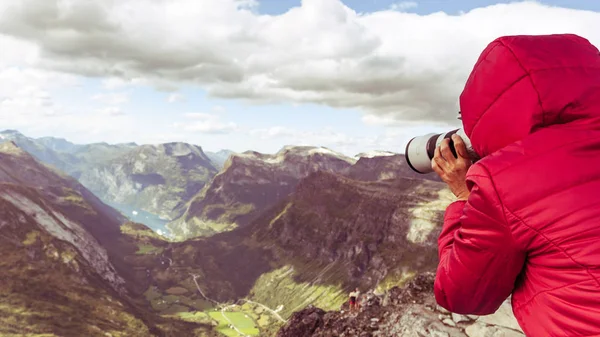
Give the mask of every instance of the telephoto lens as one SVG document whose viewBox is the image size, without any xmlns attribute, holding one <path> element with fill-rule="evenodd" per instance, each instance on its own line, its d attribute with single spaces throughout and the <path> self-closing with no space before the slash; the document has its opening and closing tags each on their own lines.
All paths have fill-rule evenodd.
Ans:
<svg viewBox="0 0 600 337">
<path fill-rule="evenodd" d="M 408 164 L 411 169 L 418 173 L 425 174 L 433 172 L 431 162 L 434 156 L 435 149 L 440 146 L 442 141 L 447 138 L 450 140 L 453 134 L 459 135 L 465 143 L 468 152 L 473 160 L 476 156 L 475 152 L 473 150 L 469 139 L 462 128 L 439 134 L 432 133 L 422 136 L 415 137 L 408 142 L 405 152 L 405 157 Z M 456 151 L 451 140 L 450 147 L 454 155 L 456 156 Z"/>
</svg>

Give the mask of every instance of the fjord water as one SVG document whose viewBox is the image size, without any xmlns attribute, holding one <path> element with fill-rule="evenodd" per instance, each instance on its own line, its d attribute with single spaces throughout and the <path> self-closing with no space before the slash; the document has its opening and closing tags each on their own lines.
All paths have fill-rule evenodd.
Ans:
<svg viewBox="0 0 600 337">
<path fill-rule="evenodd" d="M 106 202 L 107 204 L 121 212 L 121 213 L 132 221 L 146 225 L 154 231 L 161 235 L 168 236 L 169 231 L 166 225 L 169 221 L 162 219 L 157 215 L 131 206 L 112 202 Z"/>
</svg>

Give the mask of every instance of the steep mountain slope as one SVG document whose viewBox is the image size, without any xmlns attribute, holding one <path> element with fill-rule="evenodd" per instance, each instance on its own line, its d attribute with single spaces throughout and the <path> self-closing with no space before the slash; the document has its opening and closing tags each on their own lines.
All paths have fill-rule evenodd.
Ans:
<svg viewBox="0 0 600 337">
<path fill-rule="evenodd" d="M 0 253 L 2 257 L 0 264 L 3 274 L 0 284 L 0 333 L 54 336 L 163 336 L 167 334 L 189 332 L 210 333 L 211 327 L 160 317 L 146 310 L 144 302 L 134 298 L 142 292 L 135 280 L 135 274 L 123 257 L 138 250 L 137 243 L 121 232 L 121 223 L 125 220 L 120 214 L 104 204 L 73 179 L 39 163 L 30 155 L 11 142 L 0 144 Z"/>
<path fill-rule="evenodd" d="M 378 153 L 362 154 L 358 154 L 359 159 L 354 165 L 346 170 L 345 174 L 350 177 L 358 180 L 373 181 L 397 178 L 399 177 L 419 179 L 423 179 L 442 182 L 438 175 L 434 173 L 424 174 L 419 174 L 411 169 L 406 162 L 405 156 L 400 154 L 396 154 L 389 152 L 376 152 Z"/>
<path fill-rule="evenodd" d="M 325 148 L 309 147 L 297 147 L 287 146 L 274 155 L 268 155 L 255 152 L 246 152 L 242 154 L 235 154 L 230 157 L 222 170 L 201 193 L 194 197 L 183 216 L 168 225 L 174 234 L 181 238 L 189 238 L 197 236 L 207 236 L 224 231 L 230 230 L 238 226 L 245 226 L 259 214 L 282 198 L 290 194 L 300 180 L 309 174 L 320 170 L 334 172 L 338 172 L 351 166 L 355 160 Z"/>
<path fill-rule="evenodd" d="M 117 203 L 133 206 L 158 215 L 166 219 L 170 219 L 182 213 L 186 202 L 194 196 L 218 172 L 200 147 L 183 143 L 169 143 L 154 146 L 150 145 L 140 146 L 110 161 L 106 164 L 95 166 L 84 171 L 79 178 L 80 182 L 104 200 Z"/>
<path fill-rule="evenodd" d="M 3 272 L 3 280 L 0 284 L 0 295 L 3 299 L 0 308 L 0 333 L 51 333 L 57 336 L 101 335 L 105 333 L 125 333 L 135 336 L 150 336 L 149 327 L 134 314 L 134 310 L 118 298 L 123 291 L 123 281 L 115 272 L 107 257 L 105 250 L 83 230 L 47 205 L 35 190 L 3 184 L 0 187 L 0 210 L 2 221 L 0 229 L 0 252 L 3 257 L 0 261 L 0 267 Z"/>
<path fill-rule="evenodd" d="M 235 154 L 235 152 L 230 150 L 225 149 L 217 152 L 211 152 L 207 151 L 206 154 L 210 159 L 216 168 L 221 169 L 223 168 L 225 163 L 229 157 L 233 154 Z"/>
<path fill-rule="evenodd" d="M 117 274 L 109 261 L 105 249 L 99 245 L 95 237 L 89 233 L 94 233 L 99 237 L 109 236 L 110 232 L 119 233 L 120 222 L 125 220 L 116 213 L 108 208 L 101 209 L 102 204 L 78 184 L 72 180 L 61 176 L 39 164 L 28 154 L 11 142 L 0 144 L 0 182 L 4 183 L 0 195 L 6 202 L 10 202 L 18 209 L 31 211 L 32 220 L 44 227 L 45 231 L 57 238 L 70 243 L 76 247 L 82 255 L 93 267 L 98 268 L 97 273 L 103 276 L 116 290 L 121 292 L 126 291 L 123 287 L 124 282 Z M 64 216 L 61 212 L 53 212 L 44 201 L 46 200 L 53 204 L 59 211 L 67 208 L 83 216 L 95 214 L 99 210 L 105 211 L 109 221 L 100 225 L 88 223 L 87 230 Z M 34 188 L 39 188 L 39 194 Z M 91 202 L 87 203 L 86 196 Z"/>
</svg>

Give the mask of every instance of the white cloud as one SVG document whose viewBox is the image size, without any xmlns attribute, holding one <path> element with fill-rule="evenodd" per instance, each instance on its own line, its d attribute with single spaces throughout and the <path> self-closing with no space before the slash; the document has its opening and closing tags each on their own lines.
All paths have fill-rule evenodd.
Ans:
<svg viewBox="0 0 600 337">
<path fill-rule="evenodd" d="M 600 46 L 600 13 L 552 7 L 533 2 L 502 4 L 477 9 L 457 16 L 440 13 L 425 16 L 390 10 L 375 13 L 359 14 L 343 5 L 339 0 L 304 0 L 301 5 L 280 15 L 260 15 L 255 13 L 256 1 L 219 0 L 176 0 L 172 1 L 138 0 L 95 2 L 47 0 L 4 0 L 0 6 L 0 34 L 11 35 L 29 47 L 30 63 L 75 74 L 105 78 L 104 87 L 112 90 L 131 85 L 153 85 L 163 91 L 172 91 L 182 84 L 193 83 L 206 89 L 211 96 L 251 100 L 258 103 L 285 101 L 323 104 L 335 107 L 358 108 L 373 116 L 384 117 L 392 123 L 397 120 L 454 121 L 460 92 L 477 56 L 491 40 L 501 35 L 516 34 L 577 33 Z M 409 2 L 397 3 L 397 9 L 415 7 Z"/>
<path fill-rule="evenodd" d="M 406 11 L 406 10 L 418 7 L 418 3 L 414 1 L 404 1 L 402 2 L 396 3 L 391 5 L 390 8 L 392 10 L 402 11 Z"/>
<path fill-rule="evenodd" d="M 405 147 L 408 142 L 411 138 L 429 133 L 440 133 L 449 131 L 447 126 L 440 123 L 424 126 L 413 123 L 386 130 L 377 136 L 363 136 L 354 134 L 350 135 L 346 133 L 337 131 L 331 128 L 324 128 L 306 131 L 307 130 L 297 130 L 282 126 L 276 126 L 250 130 L 247 134 L 260 140 L 275 143 L 286 144 L 320 146 L 324 146 L 346 154 L 352 156 L 365 151 L 379 150 L 390 151 L 396 153 L 404 153 Z"/>
<path fill-rule="evenodd" d="M 9 36 L 0 33 L 0 47 L 2 51 L 0 54 L 0 68 L 6 66 L 13 66 L 17 64 L 21 64 L 30 65 L 35 63 L 39 56 L 39 48 L 33 43 Z M 2 8 L 0 4 L 0 9 Z"/>
<path fill-rule="evenodd" d="M 122 139 L 135 135 L 135 123 L 125 115 L 117 123 L 100 113 L 92 113 L 97 107 L 90 107 L 84 98 L 81 106 L 70 100 L 64 100 L 64 94 L 69 93 L 71 98 L 80 96 L 83 90 L 82 79 L 72 75 L 33 67 L 39 56 L 38 50 L 33 44 L 16 41 L 0 34 L 0 92 L 0 124 L 3 128 L 16 129 L 32 136 L 45 136 L 56 135 L 59 130 L 61 136 L 76 141 L 98 141 L 113 139 L 115 135 L 124 135 Z M 88 92 L 81 97 L 90 96 Z M 4 6 L 0 3 L 0 12 Z"/>
<path fill-rule="evenodd" d="M 114 77 L 110 77 L 103 80 L 102 81 L 102 85 L 105 89 L 110 90 L 120 89 L 129 85 L 129 81 L 119 78 Z"/>
<path fill-rule="evenodd" d="M 250 135 L 263 140 L 277 139 L 286 141 L 290 144 L 302 145 L 325 146 L 331 145 L 340 146 L 355 146 L 365 141 L 365 138 L 359 137 L 351 137 L 343 133 L 330 128 L 324 128 L 317 130 L 304 131 L 300 130 L 296 130 L 282 126 L 275 126 L 268 128 L 253 129 L 249 131 Z"/>
<path fill-rule="evenodd" d="M 16 66 L 1 66 L 3 60 L 7 63 L 5 57 L 0 57 L 0 124 L 5 128 L 17 128 L 33 124 L 52 123 L 51 119 L 68 114 L 67 110 L 53 99 L 52 92 L 60 88 L 75 88 L 79 82 L 72 76 L 38 69 L 24 68 Z"/>
<path fill-rule="evenodd" d="M 118 105 L 123 104 L 129 102 L 130 98 L 128 93 L 116 93 L 113 92 L 109 93 L 99 93 L 92 96 L 91 99 L 105 104 L 112 105 Z"/>
<path fill-rule="evenodd" d="M 172 93 L 174 94 L 170 94 L 167 98 L 167 100 L 169 103 L 173 103 L 183 101 L 185 100 L 185 98 L 182 94 L 176 93 Z"/>
<path fill-rule="evenodd" d="M 189 120 L 184 123 L 175 123 L 173 127 L 189 132 L 198 132 L 208 134 L 225 134 L 240 130 L 237 125 L 238 124 L 231 122 L 225 122 L 221 121 L 221 116 L 207 113 L 186 113 L 185 117 Z"/>
<path fill-rule="evenodd" d="M 372 114 L 366 114 L 362 116 L 362 122 L 366 124 L 366 125 L 375 126 L 402 127 L 404 128 L 409 127 L 421 126 L 424 124 L 419 121 L 412 121 L 400 120 L 392 113 L 387 114 L 376 115 Z M 456 121 L 450 121 L 446 119 L 438 120 L 427 123 L 428 127 L 441 127 L 448 128 L 449 126 L 453 126 L 460 127 L 461 123 L 456 117 Z M 458 117 L 458 113 L 454 114 Z"/>
<path fill-rule="evenodd" d="M 98 111 L 98 113 L 109 116 L 114 117 L 125 115 L 125 113 L 118 107 L 113 107 L 107 107 L 96 110 Z"/>
</svg>

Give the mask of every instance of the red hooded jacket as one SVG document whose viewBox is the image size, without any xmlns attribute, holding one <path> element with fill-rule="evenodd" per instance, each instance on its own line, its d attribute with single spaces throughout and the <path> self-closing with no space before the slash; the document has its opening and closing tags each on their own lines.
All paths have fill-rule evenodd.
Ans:
<svg viewBox="0 0 600 337">
<path fill-rule="evenodd" d="M 475 150 L 482 158 L 471 167 L 467 174 L 467 183 L 471 193 L 467 201 L 456 201 L 447 208 L 442 232 L 438 240 L 440 263 L 436 275 L 435 296 L 440 305 L 455 313 L 484 315 L 494 313 L 511 293 L 513 312 L 526 335 L 532 337 L 563 336 L 600 336 L 600 55 L 598 49 L 582 37 L 567 34 L 539 36 L 508 36 L 499 38 L 488 45 L 479 58 L 460 97 L 461 112 L 464 129 Z"/>
</svg>

